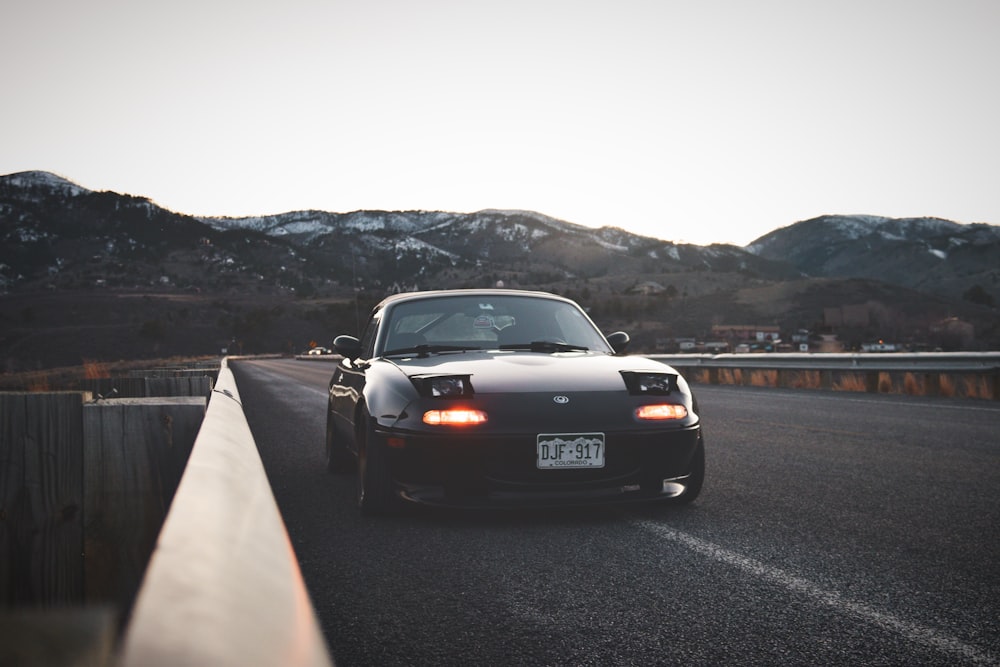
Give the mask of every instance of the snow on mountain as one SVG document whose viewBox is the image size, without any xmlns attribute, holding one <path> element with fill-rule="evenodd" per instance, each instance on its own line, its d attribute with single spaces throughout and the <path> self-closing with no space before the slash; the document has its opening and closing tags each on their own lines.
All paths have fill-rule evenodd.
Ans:
<svg viewBox="0 0 1000 667">
<path fill-rule="evenodd" d="M 283 214 L 264 216 L 234 217 L 199 217 L 198 220 L 217 229 L 229 231 L 234 230 L 251 230 L 274 236 L 284 236 L 289 234 L 304 235 L 308 236 L 328 233 L 336 228 L 331 218 L 331 214 L 317 211 L 298 211 Z"/>
<path fill-rule="evenodd" d="M 275 237 L 294 236 L 308 243 L 325 235 L 344 232 L 367 233 L 413 233 L 431 225 L 450 220 L 454 214 L 421 211 L 411 212 L 360 211 L 346 213 L 335 213 L 311 210 L 305 210 L 265 216 L 239 217 L 198 217 L 200 221 L 220 230 L 249 229 Z"/>
<path fill-rule="evenodd" d="M 443 255 L 454 262 L 460 259 L 458 255 L 448 252 L 424 242 L 414 237 L 401 237 L 393 243 L 393 250 L 395 251 L 397 260 L 401 260 L 406 254 L 425 253 Z"/>
<path fill-rule="evenodd" d="M 965 225 L 937 218 L 888 218 L 873 216 L 822 216 L 776 230 L 754 241 L 745 249 L 761 258 L 787 262 L 807 276 L 830 278 L 865 278 L 943 294 L 961 295 L 973 285 L 994 285 L 1000 261 L 1000 227 L 981 224 Z"/>
<path fill-rule="evenodd" d="M 56 191 L 68 196 L 76 196 L 84 194 L 90 191 L 62 177 L 52 173 L 43 171 L 26 171 L 8 175 L 4 177 L 10 186 L 22 188 L 41 188 L 51 191 Z"/>
<path fill-rule="evenodd" d="M 832 233 L 846 239 L 858 239 L 868 235 L 888 222 L 888 218 L 877 216 L 856 215 L 852 216 L 831 216 L 825 220 L 830 227 Z"/>
<path fill-rule="evenodd" d="M 568 228 L 574 228 L 581 231 L 591 229 L 580 225 L 564 221 L 532 211 L 524 210 L 514 210 L 485 209 L 475 213 L 478 215 L 491 216 L 496 216 L 508 218 L 526 218 L 557 230 L 564 230 Z"/>
<path fill-rule="evenodd" d="M 869 215 L 833 215 L 810 219 L 773 231 L 744 248 L 723 244 L 696 246 L 637 235 L 618 227 L 590 228 L 526 210 L 485 209 L 474 213 L 427 211 L 357 211 L 345 213 L 304 210 L 264 216 L 232 217 L 192 217 L 166 211 L 143 197 L 93 192 L 53 174 L 36 171 L 0 176 L 4 201 L 0 206 L 0 236 L 12 246 L 45 245 L 55 248 L 61 238 L 81 239 L 75 246 L 88 258 L 143 253 L 158 257 L 173 247 L 181 251 L 196 247 L 200 254 L 285 266 L 289 259 L 327 279 L 346 279 L 341 259 L 346 252 L 371 274 L 393 279 L 459 267 L 516 267 L 526 273 L 585 277 L 694 271 L 736 272 L 776 280 L 803 277 L 861 277 L 924 289 L 936 289 L 960 294 L 972 284 L 995 284 L 1000 258 L 1000 226 L 964 225 L 937 218 L 896 219 Z M 253 232 L 270 236 L 276 243 L 252 243 L 239 232 Z M 63 199 L 66 212 L 54 218 L 47 211 Z M 21 252 L 25 275 L 35 255 Z M 96 195 L 69 203 L 70 198 Z"/>
<path fill-rule="evenodd" d="M 858 241 L 864 239 L 880 239 L 886 241 L 911 241 L 932 236 L 942 236 L 958 232 L 963 226 L 954 222 L 937 218 L 894 218 L 866 215 L 828 215 L 796 223 L 773 231 L 757 239 L 745 248 L 750 253 L 765 256 L 773 245 L 779 245 L 793 235 L 804 240 L 808 237 L 823 239 L 825 243 L 837 243 Z"/>
</svg>

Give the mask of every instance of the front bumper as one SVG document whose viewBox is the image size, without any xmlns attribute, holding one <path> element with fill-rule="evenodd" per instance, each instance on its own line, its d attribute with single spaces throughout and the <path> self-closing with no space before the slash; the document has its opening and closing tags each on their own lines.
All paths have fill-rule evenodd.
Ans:
<svg viewBox="0 0 1000 667">
<path fill-rule="evenodd" d="M 536 465 L 536 443 L 533 435 L 479 438 L 461 437 L 433 438 L 417 436 L 394 440 L 396 446 L 388 448 L 390 467 L 398 495 L 405 501 L 427 505 L 472 508 L 526 508 L 618 504 L 666 500 L 683 492 L 682 480 L 691 470 L 692 459 L 700 438 L 700 429 L 698 425 L 681 429 L 640 433 L 606 433 L 605 467 L 595 469 L 538 469 Z"/>
</svg>

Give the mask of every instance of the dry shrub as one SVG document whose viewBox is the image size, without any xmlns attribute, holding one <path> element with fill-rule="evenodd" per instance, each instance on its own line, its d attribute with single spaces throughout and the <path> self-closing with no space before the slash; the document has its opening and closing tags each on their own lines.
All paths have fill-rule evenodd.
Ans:
<svg viewBox="0 0 1000 667">
<path fill-rule="evenodd" d="M 867 388 L 864 376 L 852 373 L 841 375 L 834 384 L 832 388 L 836 391 L 865 392 Z"/>
<path fill-rule="evenodd" d="M 110 367 L 108 363 L 88 360 L 84 360 L 83 366 L 84 378 L 87 379 L 103 379 L 110 378 Z"/>
<path fill-rule="evenodd" d="M 891 393 L 893 390 L 893 381 L 891 375 L 887 372 L 880 372 L 878 376 L 878 393 Z"/>
<path fill-rule="evenodd" d="M 906 373 L 904 377 L 903 387 L 904 392 L 908 395 L 924 395 L 925 391 L 923 382 L 912 373 Z"/>
<path fill-rule="evenodd" d="M 943 374 L 939 376 L 939 395 L 943 397 L 954 397 L 956 394 L 956 386 L 951 376 Z"/>
<path fill-rule="evenodd" d="M 31 375 L 26 382 L 26 390 L 29 392 L 48 392 L 52 390 L 50 379 L 48 375 L 43 373 L 37 373 Z"/>
<path fill-rule="evenodd" d="M 778 383 L 778 370 L 756 370 L 751 372 L 750 381 L 750 385 L 757 387 L 776 387 Z"/>
<path fill-rule="evenodd" d="M 793 379 L 789 385 L 793 388 L 817 389 L 822 387 L 821 373 L 818 371 L 799 371 L 794 374 Z"/>
<path fill-rule="evenodd" d="M 723 368 L 718 370 L 718 384 L 723 385 L 731 385 L 737 383 L 735 378 L 737 374 L 741 375 L 741 371 Z"/>
<path fill-rule="evenodd" d="M 968 376 L 964 377 L 965 395 L 968 398 L 977 398 L 991 400 L 996 398 L 993 394 L 992 384 L 989 377 L 985 376 Z"/>
<path fill-rule="evenodd" d="M 687 378 L 689 383 L 702 384 L 708 384 L 710 380 L 710 374 L 708 369 L 702 368 L 689 371 Z"/>
</svg>

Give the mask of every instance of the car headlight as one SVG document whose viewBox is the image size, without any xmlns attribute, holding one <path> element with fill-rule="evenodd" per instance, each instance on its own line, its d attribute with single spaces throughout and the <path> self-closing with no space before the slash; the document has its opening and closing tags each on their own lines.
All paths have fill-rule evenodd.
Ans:
<svg viewBox="0 0 1000 667">
<path fill-rule="evenodd" d="M 454 376 L 420 376 L 412 377 L 411 380 L 421 396 L 429 398 L 447 398 L 470 397 L 474 392 L 469 375 L 456 375 Z"/>
<path fill-rule="evenodd" d="M 677 404 L 653 404 L 651 405 L 644 405 L 635 409 L 634 413 L 637 419 L 645 421 L 681 420 L 688 416 L 688 412 L 685 406 Z"/>
<path fill-rule="evenodd" d="M 622 371 L 622 376 L 631 395 L 668 395 L 678 387 L 676 374 L 654 371 Z"/>
<path fill-rule="evenodd" d="M 440 425 L 445 426 L 470 426 L 485 423 L 488 419 L 487 414 L 481 410 L 466 408 L 450 408 L 448 409 L 439 409 L 426 411 L 423 416 L 422 420 L 425 424 L 436 426 Z"/>
</svg>

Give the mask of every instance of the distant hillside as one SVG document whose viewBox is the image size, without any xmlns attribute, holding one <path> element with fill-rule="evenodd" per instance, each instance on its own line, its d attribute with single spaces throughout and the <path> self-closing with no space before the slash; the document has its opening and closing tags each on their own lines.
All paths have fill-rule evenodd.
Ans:
<svg viewBox="0 0 1000 667">
<path fill-rule="evenodd" d="M 861 216 L 828 216 L 778 229 L 747 246 L 677 244 L 609 227 L 593 229 L 528 211 L 487 210 L 471 213 L 416 211 L 296 212 L 253 218 L 199 218 L 171 212 L 140 196 L 88 190 L 48 172 L 25 172 L 0 177 L 0 370 L 77 362 L 81 359 L 193 353 L 204 354 L 235 345 L 246 351 L 294 351 L 342 332 L 355 332 L 366 308 L 390 291 L 502 285 L 554 291 L 579 300 L 605 330 L 630 329 L 637 350 L 658 351 L 678 337 L 709 337 L 714 324 L 765 324 L 791 331 L 827 328 L 825 310 L 859 305 L 874 315 L 844 335 L 853 344 L 868 337 L 901 336 L 927 344 L 935 321 L 954 316 L 970 321 L 976 333 L 973 345 L 1000 347 L 996 302 L 1000 299 L 1000 242 L 997 227 L 931 219 L 899 220 Z"/>
<path fill-rule="evenodd" d="M 0 234 L 7 248 L 0 267 L 0 285 L 50 284 L 61 288 L 87 286 L 139 287 L 161 285 L 201 288 L 224 287 L 251 282 L 313 293 L 333 284 L 361 287 L 440 286 L 488 271 L 520 283 L 690 271 L 740 272 L 766 279 L 783 279 L 796 274 L 787 265 L 761 258 L 731 245 L 698 246 L 678 244 L 636 235 L 617 228 L 592 229 L 527 211 L 484 211 L 473 213 L 360 211 L 351 213 L 304 211 L 255 218 L 197 218 L 166 211 L 142 197 L 87 190 L 46 172 L 27 172 L 0 177 Z"/>
<path fill-rule="evenodd" d="M 936 218 L 917 218 L 897 219 L 869 216 L 822 216 L 773 231 L 749 244 L 747 250 L 763 258 L 790 263 L 806 276 L 834 278 L 869 278 L 917 290 L 953 297 L 961 297 L 977 285 L 996 300 L 1000 300 L 1000 227 L 982 224 L 963 225 Z"/>
</svg>

